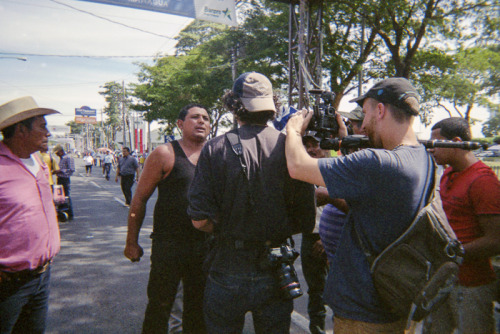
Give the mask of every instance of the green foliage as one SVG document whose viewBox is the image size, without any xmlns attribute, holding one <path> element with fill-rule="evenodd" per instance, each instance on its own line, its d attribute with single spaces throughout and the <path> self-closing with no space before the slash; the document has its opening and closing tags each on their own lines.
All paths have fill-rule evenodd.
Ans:
<svg viewBox="0 0 500 334">
<path fill-rule="evenodd" d="M 344 95 L 357 88 L 358 73 L 364 71 L 363 81 L 391 76 L 401 76 L 411 79 L 422 95 L 422 120 L 429 122 L 433 108 L 445 108 L 451 115 L 457 113 L 472 122 L 471 112 L 479 105 L 493 111 L 499 108 L 493 102 L 498 93 L 499 82 L 498 17 L 498 4 L 492 0 L 381 0 L 339 0 L 335 1 L 323 1 L 323 19 L 321 71 L 318 81 L 322 88 L 324 83 L 337 95 L 334 104 L 337 108 Z M 289 5 L 284 2 L 265 0 L 237 1 L 241 25 L 231 28 L 218 24 L 195 20 L 179 34 L 176 56 L 158 57 L 152 65 L 140 63 L 139 83 L 133 86 L 135 101 L 132 108 L 143 112 L 148 121 L 158 120 L 164 124 L 166 133 L 173 133 L 178 112 L 183 105 L 195 102 L 207 105 L 212 117 L 212 136 L 221 127 L 230 126 L 231 118 L 221 105 L 220 98 L 226 89 L 231 88 L 235 76 L 248 71 L 258 71 L 269 77 L 276 89 L 286 89 L 289 77 L 297 78 L 298 69 L 294 66 L 289 74 L 288 33 Z M 316 10 L 319 2 L 311 1 L 309 30 L 313 32 L 319 19 Z M 312 43 L 306 61 L 308 66 L 313 65 L 321 45 Z M 497 131 L 493 121 L 485 131 Z M 292 57 L 297 58 L 298 51 L 294 48 Z M 363 38 L 364 44 L 360 53 L 360 42 Z M 361 31 L 363 22 L 365 26 L 364 36 Z M 299 23 L 293 22 L 296 30 Z"/>
<path fill-rule="evenodd" d="M 70 133 L 73 134 L 78 134 L 82 133 L 84 126 L 84 124 L 78 123 L 77 123 L 73 120 L 66 122 L 65 125 L 70 127 Z"/>
</svg>

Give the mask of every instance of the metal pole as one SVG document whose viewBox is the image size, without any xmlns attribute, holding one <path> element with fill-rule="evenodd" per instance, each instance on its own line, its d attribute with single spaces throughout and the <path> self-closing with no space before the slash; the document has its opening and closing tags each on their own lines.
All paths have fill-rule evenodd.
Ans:
<svg viewBox="0 0 500 334">
<path fill-rule="evenodd" d="M 122 134 L 123 132 L 123 147 L 127 146 L 126 135 L 126 124 L 125 105 L 125 90 L 124 81 L 122 81 L 122 113 L 123 129 Z"/>
<path fill-rule="evenodd" d="M 298 82 L 299 94 L 299 109 L 302 109 L 305 105 L 304 72 L 304 68 L 306 61 L 306 47 L 305 42 L 306 24 L 307 0 L 301 0 L 300 2 L 299 15 L 300 13 L 299 26 L 298 46 L 299 68 L 299 78 Z"/>
<path fill-rule="evenodd" d="M 289 9 L 289 32 L 288 37 L 289 41 L 288 52 L 288 65 L 289 69 L 288 92 L 288 103 L 290 107 L 293 103 L 292 97 L 293 87 L 293 65 L 294 65 L 292 49 L 293 39 L 293 32 L 292 34 L 293 26 L 293 20 L 295 8 L 295 5 L 290 2 Z"/>
<path fill-rule="evenodd" d="M 360 54 L 359 52 L 360 58 L 361 58 L 363 54 L 364 46 L 365 25 L 365 18 L 363 14 L 362 21 L 362 26 L 360 44 Z M 361 64 L 361 67 L 359 72 L 358 83 L 358 96 L 360 96 L 364 93 L 362 92 L 363 78 L 363 64 Z"/>
</svg>

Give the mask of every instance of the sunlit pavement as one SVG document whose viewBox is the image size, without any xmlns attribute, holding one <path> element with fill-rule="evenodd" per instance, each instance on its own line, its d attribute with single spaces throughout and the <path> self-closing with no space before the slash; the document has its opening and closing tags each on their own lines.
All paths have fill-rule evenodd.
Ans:
<svg viewBox="0 0 500 334">
<path fill-rule="evenodd" d="M 51 291 L 47 329 L 46 333 L 140 333 L 147 300 L 146 290 L 150 266 L 150 260 L 152 217 L 156 193 L 149 199 L 146 217 L 140 236 L 140 242 L 145 254 L 140 262 L 132 263 L 124 257 L 123 252 L 126 237 L 128 208 L 124 207 L 123 196 L 119 184 L 114 181 L 116 171 L 112 171 L 111 180 L 107 181 L 102 175 L 102 168 L 93 167 L 91 177 L 86 177 L 82 159 L 75 158 L 77 170 L 71 178 L 71 195 L 74 207 L 75 217 L 73 221 L 60 223 L 61 239 L 61 251 L 53 262 L 51 272 Z M 292 325 L 290 333 L 308 333 L 307 306 L 307 298 L 303 296 L 295 300 L 295 310 L 292 316 Z M 299 259 L 295 264 L 304 292 L 308 290 L 303 278 Z M 244 333 L 253 333 L 251 315 L 247 315 Z M 327 318 L 328 333 L 332 333 L 331 328 L 331 320 Z M 296 245 L 300 245 L 300 238 L 296 238 Z"/>
</svg>

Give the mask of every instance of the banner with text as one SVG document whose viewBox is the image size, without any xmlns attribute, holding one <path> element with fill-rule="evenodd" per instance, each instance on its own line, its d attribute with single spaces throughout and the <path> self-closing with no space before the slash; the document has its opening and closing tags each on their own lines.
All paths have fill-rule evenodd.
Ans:
<svg viewBox="0 0 500 334">
<path fill-rule="evenodd" d="M 82 1 L 93 2 L 147 10 L 188 17 L 215 22 L 233 26 L 237 26 L 235 7 L 235 0 L 153 0 L 79 0 Z"/>
<path fill-rule="evenodd" d="M 79 108 L 75 108 L 75 123 L 84 124 L 95 124 L 97 123 L 96 116 L 96 109 L 91 109 L 91 108 L 87 106 L 83 106 Z"/>
</svg>

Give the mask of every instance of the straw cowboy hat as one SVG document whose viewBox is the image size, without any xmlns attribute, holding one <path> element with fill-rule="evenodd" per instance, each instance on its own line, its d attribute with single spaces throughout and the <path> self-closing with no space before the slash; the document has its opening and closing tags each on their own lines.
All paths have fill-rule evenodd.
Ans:
<svg viewBox="0 0 500 334">
<path fill-rule="evenodd" d="M 4 104 L 0 106 L 0 131 L 14 124 L 32 117 L 59 113 L 61 113 L 53 109 L 44 108 L 40 108 L 32 97 L 26 96 L 11 101 Z"/>
</svg>

